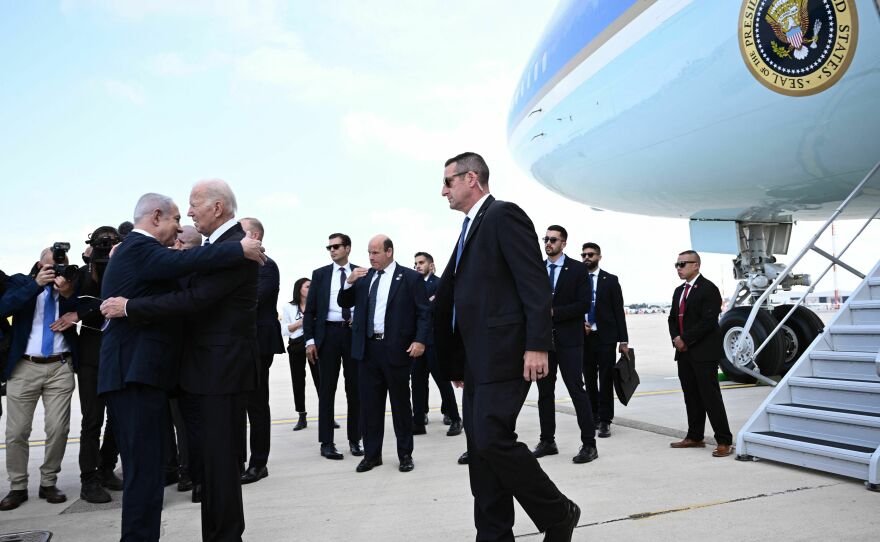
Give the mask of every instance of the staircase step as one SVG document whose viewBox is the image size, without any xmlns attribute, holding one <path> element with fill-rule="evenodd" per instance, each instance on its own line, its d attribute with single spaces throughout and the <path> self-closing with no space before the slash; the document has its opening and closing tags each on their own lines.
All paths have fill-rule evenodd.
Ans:
<svg viewBox="0 0 880 542">
<path fill-rule="evenodd" d="M 818 377 L 790 377 L 787 381 L 790 388 L 791 401 L 795 403 L 866 412 L 880 413 L 880 382 L 851 379 L 834 379 Z"/>
<path fill-rule="evenodd" d="M 875 363 L 877 354 L 870 352 L 860 352 L 820 350 L 813 350 L 810 354 L 812 365 L 813 375 L 818 377 L 851 379 L 880 382 L 880 375 L 878 375 Z"/>
<path fill-rule="evenodd" d="M 741 434 L 746 448 L 737 452 L 756 457 L 838 474 L 868 481 L 870 460 L 873 450 L 867 447 L 856 446 L 796 435 L 771 431 L 749 432 Z"/>
<path fill-rule="evenodd" d="M 868 284 L 868 288 L 871 298 L 876 300 L 880 298 L 880 277 L 872 277 L 867 279 Z"/>
<path fill-rule="evenodd" d="M 768 405 L 766 412 L 769 416 L 770 429 L 775 432 L 796 435 L 803 437 L 874 449 L 880 446 L 880 413 L 860 412 L 843 409 L 825 408 L 815 408 L 809 405 L 795 404 Z"/>
<path fill-rule="evenodd" d="M 839 351 L 879 352 L 880 348 L 880 325 L 863 325 L 834 325 L 829 328 L 830 338 L 834 350 Z"/>
<path fill-rule="evenodd" d="M 868 324 L 880 324 L 880 300 L 870 299 L 872 300 L 854 300 L 849 303 L 849 307 L 852 315 L 853 323 L 857 325 Z"/>
</svg>

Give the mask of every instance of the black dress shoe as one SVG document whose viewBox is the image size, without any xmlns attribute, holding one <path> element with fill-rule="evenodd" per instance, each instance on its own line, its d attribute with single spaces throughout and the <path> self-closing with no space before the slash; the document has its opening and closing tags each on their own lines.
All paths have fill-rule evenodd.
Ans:
<svg viewBox="0 0 880 542">
<path fill-rule="evenodd" d="M 364 456 L 364 452 L 359 442 L 350 442 L 350 451 L 353 456 Z"/>
<path fill-rule="evenodd" d="M 241 484 L 248 484 L 256 482 L 268 476 L 268 472 L 267 467 L 264 466 L 260 468 L 254 467 L 249 467 L 241 476 Z"/>
<path fill-rule="evenodd" d="M 558 454 L 558 449 L 555 441 L 540 441 L 538 445 L 534 449 L 532 453 L 535 458 L 540 458 L 549 455 L 554 455 Z"/>
<path fill-rule="evenodd" d="M 293 431 L 299 431 L 307 427 L 307 414 L 308 413 L 304 412 L 299 413 L 299 417 L 298 421 L 293 428 Z"/>
<path fill-rule="evenodd" d="M 176 484 L 179 480 L 179 474 L 175 471 L 169 471 L 165 473 L 164 479 L 164 483 L 165 487 Z"/>
<path fill-rule="evenodd" d="M 321 456 L 328 459 L 336 460 L 340 460 L 344 458 L 343 454 L 337 451 L 335 445 L 331 443 L 332 444 L 322 444 L 320 450 Z"/>
<path fill-rule="evenodd" d="M 424 435 L 427 433 L 426 428 L 424 425 L 413 425 L 412 434 L 415 435 Z"/>
<path fill-rule="evenodd" d="M 381 459 L 371 460 L 373 459 L 363 458 L 356 468 L 356 472 L 361 473 L 366 472 L 371 470 L 375 467 L 382 465 L 383 463 Z"/>
<path fill-rule="evenodd" d="M 579 507 L 574 502 L 569 500 L 566 504 L 566 516 L 563 521 L 546 530 L 544 540 L 544 542 L 571 542 L 574 529 L 577 525 L 581 512 Z"/>
<path fill-rule="evenodd" d="M 185 471 L 180 474 L 180 478 L 177 484 L 177 492 L 184 492 L 192 490 L 193 486 L 193 483 L 190 477 Z"/>
<path fill-rule="evenodd" d="M 112 491 L 122 491 L 124 486 L 123 480 L 117 476 L 113 470 L 108 468 L 109 469 L 102 469 L 98 470 L 98 476 L 101 486 Z"/>
<path fill-rule="evenodd" d="M 28 500 L 28 494 L 26 489 L 22 490 L 11 490 L 0 502 L 0 511 L 5 511 L 12 510 L 19 507 L 24 502 Z"/>
<path fill-rule="evenodd" d="M 406 455 L 400 460 L 399 471 L 402 472 L 411 472 L 414 468 L 414 463 L 411 455 Z"/>
<path fill-rule="evenodd" d="M 452 424 L 452 419 L 449 415 L 445 415 L 445 413 L 443 419 L 443 424 L 448 426 Z"/>
<path fill-rule="evenodd" d="M 465 465 L 469 463 L 469 455 L 467 451 L 460 455 L 457 461 L 459 465 L 460 464 Z"/>
<path fill-rule="evenodd" d="M 454 420 L 451 424 L 446 434 L 448 436 L 456 436 L 462 433 L 462 424 L 461 420 Z"/>
<path fill-rule="evenodd" d="M 66 495 L 55 486 L 39 486 L 38 497 L 45 500 L 49 503 L 56 504 L 66 502 Z"/>
<path fill-rule="evenodd" d="M 595 445 L 583 445 L 578 454 L 572 458 L 573 463 L 581 464 L 590 462 L 598 458 L 598 454 L 597 449 Z"/>
<path fill-rule="evenodd" d="M 597 436 L 601 438 L 607 438 L 611 436 L 610 429 L 610 422 L 603 422 L 605 421 L 599 423 Z"/>
<path fill-rule="evenodd" d="M 91 480 L 84 481 L 81 488 L 80 498 L 87 502 L 97 504 L 111 502 L 112 499 L 109 493 L 101 487 L 100 482 L 96 479 L 89 479 Z"/>
<path fill-rule="evenodd" d="M 191 498 L 191 502 L 196 503 L 201 503 L 202 499 L 202 485 L 195 483 L 193 485 Z"/>
</svg>

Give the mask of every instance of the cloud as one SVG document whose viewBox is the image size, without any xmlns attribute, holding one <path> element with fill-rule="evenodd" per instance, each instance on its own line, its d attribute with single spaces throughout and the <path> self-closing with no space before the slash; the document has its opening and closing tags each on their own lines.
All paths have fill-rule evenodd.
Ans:
<svg viewBox="0 0 880 542">
<path fill-rule="evenodd" d="M 145 97 L 143 91 L 135 84 L 117 80 L 103 80 L 103 89 L 112 97 L 132 104 L 140 107 L 145 104 Z"/>
</svg>

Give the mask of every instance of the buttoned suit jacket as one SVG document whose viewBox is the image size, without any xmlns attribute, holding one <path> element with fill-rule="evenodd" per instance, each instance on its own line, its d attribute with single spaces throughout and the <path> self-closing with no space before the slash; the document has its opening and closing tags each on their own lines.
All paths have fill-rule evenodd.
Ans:
<svg viewBox="0 0 880 542">
<path fill-rule="evenodd" d="M 626 324 L 624 304 L 621 287 L 617 276 L 600 269 L 597 279 L 596 296 L 596 321 L 598 336 L 601 343 L 606 344 L 615 344 L 619 342 L 628 342 L 628 336 Z M 592 282 L 588 275 L 587 282 L 590 298 L 592 302 Z"/>
<path fill-rule="evenodd" d="M 589 311 L 590 301 L 590 293 L 586 265 L 564 255 L 563 260 L 557 271 L 556 287 L 552 299 L 554 338 L 556 346 L 582 346 L 584 341 L 583 324 L 583 315 Z"/>
<path fill-rule="evenodd" d="M 685 312 L 683 316 L 683 331 L 679 331 L 678 315 L 680 299 L 684 289 L 684 284 L 680 285 L 675 289 L 668 321 L 669 331 L 671 340 L 680 335 L 682 339 L 688 347 L 687 353 L 693 361 L 706 362 L 717 362 L 724 355 L 723 342 L 718 321 L 721 310 L 722 299 L 719 290 L 711 281 L 700 275 L 695 282 L 686 299 Z M 680 359 L 682 353 L 676 350 L 675 359 Z"/>
<path fill-rule="evenodd" d="M 315 345 L 319 350 L 323 342 L 326 331 L 326 322 L 329 310 L 329 302 L 332 280 L 339 280 L 339 275 L 334 276 L 334 263 L 313 271 L 305 309 L 303 313 L 303 336 L 306 341 L 315 340 Z M 351 271 L 358 266 L 350 262 L 346 265 L 348 269 L 346 276 L 350 275 Z"/>
</svg>

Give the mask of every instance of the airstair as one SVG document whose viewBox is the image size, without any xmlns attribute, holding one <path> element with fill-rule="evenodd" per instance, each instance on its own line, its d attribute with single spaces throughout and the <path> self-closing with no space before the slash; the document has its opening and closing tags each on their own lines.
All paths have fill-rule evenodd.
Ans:
<svg viewBox="0 0 880 542">
<path fill-rule="evenodd" d="M 848 203 L 849 198 L 804 249 L 796 260 L 809 250 L 823 254 L 834 264 L 842 265 L 864 279 L 824 330 L 777 385 L 743 427 L 737 438 L 737 460 L 765 459 L 809 468 L 864 480 L 869 490 L 880 491 L 880 262 L 865 276 L 815 246 L 818 237 Z M 879 163 L 853 193 L 851 199 L 878 169 Z M 855 237 L 880 213 L 879 208 Z M 755 311 L 760 310 L 762 299 L 756 304 Z M 741 348 L 750 349 L 744 340 Z M 743 335 L 747 336 L 749 321 Z"/>
</svg>

